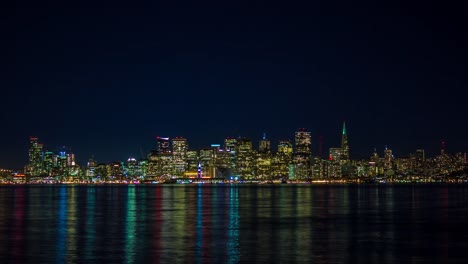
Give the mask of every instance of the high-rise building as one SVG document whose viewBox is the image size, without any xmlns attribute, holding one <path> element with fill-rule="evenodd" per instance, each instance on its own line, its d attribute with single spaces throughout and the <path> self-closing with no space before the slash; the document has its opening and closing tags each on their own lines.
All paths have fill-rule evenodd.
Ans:
<svg viewBox="0 0 468 264">
<path fill-rule="evenodd" d="M 156 137 L 157 141 L 158 153 L 162 154 L 163 153 L 170 153 L 170 142 L 168 137 L 164 138 L 165 137 L 158 137 L 160 136 Z"/>
<path fill-rule="evenodd" d="M 196 150 L 189 150 L 191 151 L 187 151 L 187 161 L 188 169 L 186 169 L 190 172 L 196 172 L 198 168 L 198 154 Z"/>
<path fill-rule="evenodd" d="M 311 133 L 302 128 L 295 133 L 295 147 L 296 147 L 294 155 L 294 178 L 297 180 L 302 180 L 309 179 L 311 175 L 311 162 L 310 164 L 311 156 Z"/>
<path fill-rule="evenodd" d="M 42 154 L 43 148 L 43 144 L 42 144 L 38 142 L 38 138 L 36 137 L 31 136 L 30 138 L 29 136 L 29 150 L 28 155 L 29 160 L 28 164 L 25 169 L 26 173 L 32 176 L 38 176 L 42 173 L 43 169 L 43 152 Z"/>
<path fill-rule="evenodd" d="M 385 147 L 384 154 L 384 165 L 386 169 L 388 169 L 392 168 L 393 163 L 393 159 L 392 150 L 388 149 L 386 145 Z"/>
<path fill-rule="evenodd" d="M 310 155 L 311 153 L 311 133 L 307 131 L 304 128 L 300 128 L 296 133 L 295 131 L 295 153 L 299 154 L 303 154 Z"/>
<path fill-rule="evenodd" d="M 230 152 L 235 153 L 236 149 L 236 145 L 237 139 L 232 137 L 227 137 L 224 142 L 224 146 L 225 150 L 226 151 Z"/>
<path fill-rule="evenodd" d="M 236 164 L 235 163 L 236 155 L 236 151 L 237 139 L 232 137 L 227 137 L 224 142 L 224 149 L 226 153 L 229 153 L 229 169 L 230 167 L 233 171 L 237 170 L 235 168 Z"/>
<path fill-rule="evenodd" d="M 348 139 L 347 135 L 345 122 L 343 122 L 342 136 L 341 147 L 341 159 L 340 159 L 342 163 L 346 163 L 349 162 L 350 159 L 349 154 L 349 150 Z"/>
<path fill-rule="evenodd" d="M 247 138 L 238 138 L 237 140 L 236 147 L 237 151 L 236 156 L 236 171 L 238 175 L 247 179 L 254 179 L 255 175 L 254 172 L 255 164 L 254 154 L 251 140 Z"/>
<path fill-rule="evenodd" d="M 45 151 L 43 157 L 43 172 L 45 175 L 52 176 L 55 168 L 56 168 L 57 164 L 57 155 L 50 151 Z"/>
<path fill-rule="evenodd" d="M 262 138 L 259 142 L 259 153 L 269 153 L 271 152 L 270 143 L 270 139 L 269 141 L 266 137 L 266 133 L 263 133 L 263 137 Z"/>
<path fill-rule="evenodd" d="M 123 171 L 124 169 L 124 174 L 129 180 L 139 178 L 141 175 L 142 177 L 141 167 L 136 159 L 132 157 L 129 157 L 127 160 L 126 164 L 124 166 Z"/>
<path fill-rule="evenodd" d="M 281 178 L 285 179 L 285 178 L 289 177 L 290 167 L 292 161 L 293 149 L 292 143 L 288 140 L 281 140 L 278 144 L 277 151 L 276 155 L 273 157 L 272 164 L 272 173 L 273 177 L 277 178 Z"/>
<path fill-rule="evenodd" d="M 200 150 L 200 153 L 199 160 L 201 172 L 203 176 L 208 176 L 212 177 L 210 168 L 211 168 L 214 161 L 213 160 L 213 149 L 211 148 L 204 148 Z"/>
<path fill-rule="evenodd" d="M 76 164 L 75 158 L 75 154 L 71 153 L 67 153 L 67 166 L 75 166 Z"/>
<path fill-rule="evenodd" d="M 92 178 L 96 176 L 96 174 L 97 162 L 93 159 L 91 157 L 87 163 L 86 172 L 86 176 Z"/>
<path fill-rule="evenodd" d="M 177 137 L 172 139 L 172 152 L 173 158 L 174 174 L 177 176 L 183 176 L 183 175 L 187 170 L 187 158 L 188 144 L 186 139 L 181 137 Z"/>
<path fill-rule="evenodd" d="M 259 151 L 257 155 L 256 156 L 256 169 L 255 174 L 258 179 L 268 180 L 272 180 L 272 166 L 271 168 L 272 160 L 271 153 L 270 142 L 271 141 L 266 138 L 266 133 L 263 133 L 263 137 L 262 138 L 259 142 Z"/>
</svg>

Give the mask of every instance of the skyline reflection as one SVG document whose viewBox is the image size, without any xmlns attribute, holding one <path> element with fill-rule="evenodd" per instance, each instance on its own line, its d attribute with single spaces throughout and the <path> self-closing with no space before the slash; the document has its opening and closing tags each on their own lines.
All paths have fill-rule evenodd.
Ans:
<svg viewBox="0 0 468 264">
<path fill-rule="evenodd" d="M 340 263 L 348 261 L 360 262 L 385 263 L 405 261 L 412 262 L 427 258 L 445 263 L 456 262 L 465 258 L 466 246 L 463 230 L 468 219 L 468 186 L 324 186 L 318 187 L 288 186 L 179 186 L 130 186 L 24 186 L 0 187 L 0 229 L 4 235 L 0 237 L 0 263 L 26 263 L 30 262 L 53 263 L 89 263 L 104 262 L 140 263 L 147 262 L 160 263 L 255 262 L 262 263 L 314 261 L 320 263 Z"/>
</svg>

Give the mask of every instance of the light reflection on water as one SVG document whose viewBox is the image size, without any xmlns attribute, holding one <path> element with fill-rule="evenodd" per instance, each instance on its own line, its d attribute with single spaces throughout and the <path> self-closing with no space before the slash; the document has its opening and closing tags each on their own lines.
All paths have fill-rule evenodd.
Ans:
<svg viewBox="0 0 468 264">
<path fill-rule="evenodd" d="M 150 186 L 19 186 L 0 186 L 0 263 L 208 263 L 285 263 L 298 262 L 335 263 L 351 262 L 382 263 L 409 262 L 464 263 L 468 255 L 467 223 L 468 219 L 468 185 L 427 185 L 383 186 L 371 185 L 349 186 L 297 186 L 293 185 L 261 186 L 233 185 L 226 186 L 184 185 Z"/>
</svg>

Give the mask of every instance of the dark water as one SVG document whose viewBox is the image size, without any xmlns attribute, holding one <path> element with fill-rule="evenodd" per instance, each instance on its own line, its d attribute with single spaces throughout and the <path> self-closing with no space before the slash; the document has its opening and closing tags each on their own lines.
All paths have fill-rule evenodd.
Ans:
<svg viewBox="0 0 468 264">
<path fill-rule="evenodd" d="M 349 186 L 295 186 L 291 185 L 269 186 L 190 186 L 184 185 L 159 186 L 0 186 L 0 263 L 294 263 L 466 263 L 468 256 L 468 185 L 423 185 L 377 186 L 371 185 Z"/>
</svg>

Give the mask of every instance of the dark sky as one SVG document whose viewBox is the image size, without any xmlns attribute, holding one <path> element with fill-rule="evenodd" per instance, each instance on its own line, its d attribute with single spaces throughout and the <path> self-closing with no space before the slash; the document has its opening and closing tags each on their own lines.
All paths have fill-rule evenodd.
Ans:
<svg viewBox="0 0 468 264">
<path fill-rule="evenodd" d="M 418 148 L 424 148 L 429 156 L 438 153 L 441 139 L 446 139 L 449 152 L 468 151 L 467 98 L 467 34 L 464 8 L 445 1 L 434 3 L 430 1 L 373 1 L 363 2 L 326 0 L 297 4 L 248 1 L 245 5 L 232 1 L 217 1 L 213 4 L 190 4 L 174 1 L 123 2 L 111 1 L 16 2 L 14 6 L 3 9 L 1 101 L 0 167 L 16 168 L 27 164 L 28 135 L 35 135 L 52 150 L 64 145 L 72 149 L 81 165 L 92 155 L 100 162 L 123 160 L 130 156 L 140 157 L 156 147 L 154 136 L 185 136 L 192 148 L 200 148 L 213 143 L 222 143 L 226 136 L 248 136 L 256 143 L 264 130 L 275 146 L 278 139 L 293 139 L 295 129 L 303 127 L 312 132 L 313 153 L 317 155 L 317 137 L 324 136 L 325 148 L 339 146 L 342 121 L 346 119 L 352 158 L 368 157 L 375 146 L 381 152 L 386 144 L 397 156 L 404 156 Z"/>
</svg>

